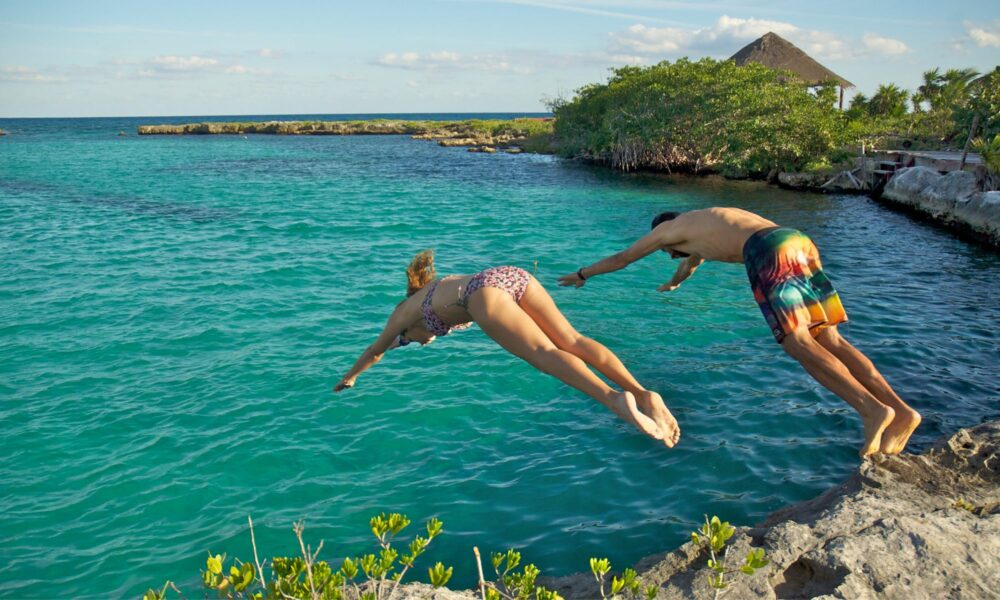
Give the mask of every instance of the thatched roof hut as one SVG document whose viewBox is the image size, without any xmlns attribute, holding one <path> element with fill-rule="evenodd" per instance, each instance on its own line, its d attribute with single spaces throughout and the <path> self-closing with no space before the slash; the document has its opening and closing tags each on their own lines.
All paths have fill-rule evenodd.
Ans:
<svg viewBox="0 0 1000 600">
<path fill-rule="evenodd" d="M 818 85 L 826 81 L 835 81 L 843 88 L 854 87 L 854 84 L 836 74 L 817 62 L 796 46 L 773 32 L 768 32 L 740 50 L 731 57 L 738 65 L 743 65 L 749 62 L 755 62 L 771 68 L 787 70 L 796 74 L 809 85 Z"/>
</svg>

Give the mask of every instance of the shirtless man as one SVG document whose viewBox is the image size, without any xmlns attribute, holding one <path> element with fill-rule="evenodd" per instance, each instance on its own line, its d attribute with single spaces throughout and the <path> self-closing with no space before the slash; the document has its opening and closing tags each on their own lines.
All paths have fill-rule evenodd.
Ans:
<svg viewBox="0 0 1000 600">
<path fill-rule="evenodd" d="M 710 208 L 682 213 L 666 212 L 654 218 L 651 231 L 627 249 L 560 278 L 559 285 L 580 287 L 591 277 L 621 269 L 657 250 L 668 252 L 672 258 L 683 258 L 672 278 L 657 289 L 662 292 L 675 290 L 706 260 L 745 264 L 755 298 L 776 339 L 787 354 L 796 359 L 811 376 L 854 408 L 863 419 L 865 439 L 859 453 L 863 457 L 876 453 L 899 454 L 922 419 L 919 414 L 902 401 L 867 357 L 845 340 L 837 331 L 837 324 L 848 320 L 837 293 L 822 270 L 818 250 L 808 237 L 794 229 L 782 227 L 756 214 L 736 208 Z"/>
</svg>

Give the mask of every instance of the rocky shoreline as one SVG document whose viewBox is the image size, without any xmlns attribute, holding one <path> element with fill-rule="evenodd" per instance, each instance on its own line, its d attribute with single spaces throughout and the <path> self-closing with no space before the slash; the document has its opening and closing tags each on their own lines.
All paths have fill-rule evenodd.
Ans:
<svg viewBox="0 0 1000 600">
<path fill-rule="evenodd" d="M 932 599 L 977 600 L 1000 597 L 1000 420 L 965 429 L 939 441 L 929 450 L 921 455 L 882 456 L 866 461 L 844 482 L 814 499 L 780 509 L 755 527 L 741 528 L 730 541 L 732 556 L 741 557 L 751 548 L 764 548 L 771 563 L 752 577 L 737 577 L 723 597 L 745 599 Z M 707 584 L 707 555 L 690 541 L 674 551 L 641 559 L 634 567 L 644 582 L 659 585 L 658 600 L 707 599 L 716 597 Z M 584 573 L 539 581 L 569 600 L 593 600 L 600 597 L 592 574 Z M 435 590 L 425 583 L 401 586 L 403 600 L 474 600 L 480 596 L 472 591 Z"/>
<path fill-rule="evenodd" d="M 864 194 L 892 207 L 907 210 L 969 238 L 1000 249 L 1000 191 L 983 191 L 979 174 L 968 171 L 954 171 L 944 172 L 928 166 L 914 166 L 897 169 L 883 185 L 856 177 L 848 170 L 835 175 L 828 173 L 780 173 L 769 181 L 787 189 L 825 193 Z"/>
<path fill-rule="evenodd" d="M 943 175 L 928 167 L 916 166 L 898 170 L 885 186 L 881 199 L 908 209 L 912 209 L 938 222 L 996 247 L 1000 247 L 1000 191 L 981 191 L 975 174 L 965 171 L 953 171 Z"/>
<path fill-rule="evenodd" d="M 389 120 L 383 119 L 348 121 L 278 121 L 256 122 L 211 122 L 138 126 L 138 135 L 241 135 L 258 134 L 281 135 L 409 135 L 414 139 L 435 141 L 443 147 L 468 147 L 469 151 L 492 153 L 498 150 L 516 154 L 524 151 L 541 152 L 550 151 L 552 118 L 522 118 L 509 120 L 421 121 Z"/>
</svg>

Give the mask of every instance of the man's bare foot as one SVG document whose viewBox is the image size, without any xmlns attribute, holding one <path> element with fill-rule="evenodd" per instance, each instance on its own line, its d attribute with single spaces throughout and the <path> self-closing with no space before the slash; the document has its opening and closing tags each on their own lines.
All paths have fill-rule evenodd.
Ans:
<svg viewBox="0 0 1000 600">
<path fill-rule="evenodd" d="M 890 425 L 883 431 L 881 442 L 881 452 L 885 454 L 898 454 L 902 452 L 914 430 L 918 427 L 922 419 L 919 413 L 908 407 L 896 409 L 894 418 Z"/>
<path fill-rule="evenodd" d="M 646 390 L 635 395 L 638 407 L 655 421 L 663 436 L 663 440 L 667 447 L 673 447 L 678 443 L 680 435 L 680 429 L 676 420 L 664 403 L 661 396 L 655 392 Z"/>
<path fill-rule="evenodd" d="M 882 436 L 887 427 L 892 423 L 895 414 L 892 408 L 877 402 L 876 405 L 868 415 L 862 415 L 864 428 L 865 442 L 859 452 L 860 456 L 863 458 L 871 455 L 880 452 Z"/>
<path fill-rule="evenodd" d="M 624 391 L 615 394 L 611 408 L 619 417 L 635 426 L 643 433 L 655 439 L 659 440 L 663 439 L 663 435 L 655 421 L 641 412 L 637 406 L 635 397 L 630 392 Z"/>
</svg>

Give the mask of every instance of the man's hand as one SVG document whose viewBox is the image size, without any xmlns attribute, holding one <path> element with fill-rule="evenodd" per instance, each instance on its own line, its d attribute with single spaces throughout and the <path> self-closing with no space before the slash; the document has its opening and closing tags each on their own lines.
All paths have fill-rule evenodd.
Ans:
<svg viewBox="0 0 1000 600">
<path fill-rule="evenodd" d="M 352 377 L 352 379 L 344 379 L 339 382 L 335 387 L 333 391 L 336 392 L 340 392 L 346 389 L 353 388 L 355 381 Z"/>
<path fill-rule="evenodd" d="M 671 292 L 675 290 L 680 287 L 680 283 L 673 283 L 673 281 L 664 284 L 658 287 L 657 290 L 659 292 Z"/>
<path fill-rule="evenodd" d="M 558 278 L 559 285 L 564 287 L 569 286 L 573 286 L 577 288 L 581 287 L 585 284 L 585 280 L 581 279 L 577 273 L 572 273 Z"/>
</svg>

